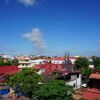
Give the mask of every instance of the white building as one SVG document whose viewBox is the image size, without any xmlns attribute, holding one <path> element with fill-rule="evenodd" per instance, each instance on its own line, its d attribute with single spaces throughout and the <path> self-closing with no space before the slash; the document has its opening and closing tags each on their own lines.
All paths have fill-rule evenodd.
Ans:
<svg viewBox="0 0 100 100">
<path fill-rule="evenodd" d="M 23 61 L 19 61 L 18 69 L 19 68 L 29 67 L 30 68 L 36 65 L 43 64 L 47 61 L 44 59 L 38 59 L 36 60 L 31 60 Z"/>
<path fill-rule="evenodd" d="M 18 68 L 23 68 L 27 67 L 30 68 L 31 66 L 30 67 L 31 63 L 28 61 L 20 61 L 19 60 L 18 65 L 19 63 Z"/>
<path fill-rule="evenodd" d="M 81 73 L 75 73 L 77 74 L 73 73 L 75 74 L 71 74 L 71 79 L 67 82 L 65 83 L 68 84 L 74 87 L 75 91 L 76 90 L 78 89 L 81 88 L 81 83 L 82 85 L 81 78 Z"/>
<path fill-rule="evenodd" d="M 12 60 L 14 59 L 14 57 L 10 55 L 2 54 L 0 56 L 5 59 Z"/>
<path fill-rule="evenodd" d="M 60 73 L 60 77 L 58 77 L 58 80 L 60 80 L 60 79 L 65 81 L 66 82 L 66 86 L 67 84 L 72 86 L 74 89 L 75 90 L 81 88 L 82 81 L 81 80 L 81 73 L 78 71 L 73 71 L 71 72 L 65 72 L 67 73 L 63 72 L 65 73 Z"/>
<path fill-rule="evenodd" d="M 51 63 L 56 64 L 64 64 L 65 60 L 65 58 L 63 57 L 58 57 L 60 58 L 55 58 L 51 59 Z M 72 64 L 74 64 L 77 58 L 78 57 L 69 57 L 69 61 L 70 60 Z M 67 57 L 66 60 L 68 59 Z"/>
</svg>

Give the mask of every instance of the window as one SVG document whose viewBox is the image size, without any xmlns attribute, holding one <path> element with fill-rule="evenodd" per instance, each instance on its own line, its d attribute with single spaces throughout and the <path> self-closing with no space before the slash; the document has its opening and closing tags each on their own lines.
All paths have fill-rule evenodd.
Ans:
<svg viewBox="0 0 100 100">
<path fill-rule="evenodd" d="M 75 87 L 75 84 L 72 86 Z"/>
<path fill-rule="evenodd" d="M 77 74 L 77 78 L 79 78 L 79 74 Z"/>
<path fill-rule="evenodd" d="M 71 75 L 71 80 L 74 80 L 78 77 L 76 75 Z"/>
</svg>

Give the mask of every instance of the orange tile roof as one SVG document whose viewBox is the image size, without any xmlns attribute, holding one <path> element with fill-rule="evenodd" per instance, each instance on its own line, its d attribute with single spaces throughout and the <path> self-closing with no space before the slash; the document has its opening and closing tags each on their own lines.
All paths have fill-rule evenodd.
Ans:
<svg viewBox="0 0 100 100">
<path fill-rule="evenodd" d="M 94 73 L 90 75 L 89 78 L 92 79 L 100 79 L 100 73 Z"/>
</svg>

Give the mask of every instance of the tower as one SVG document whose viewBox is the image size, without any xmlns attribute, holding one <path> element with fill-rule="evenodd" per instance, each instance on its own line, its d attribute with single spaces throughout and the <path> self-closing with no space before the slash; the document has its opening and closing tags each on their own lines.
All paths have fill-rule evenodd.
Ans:
<svg viewBox="0 0 100 100">
<path fill-rule="evenodd" d="M 66 57 L 66 53 L 65 51 L 64 62 L 64 69 L 68 70 L 67 71 L 71 70 L 71 62 L 69 57 L 69 53 L 68 52 Z"/>
</svg>

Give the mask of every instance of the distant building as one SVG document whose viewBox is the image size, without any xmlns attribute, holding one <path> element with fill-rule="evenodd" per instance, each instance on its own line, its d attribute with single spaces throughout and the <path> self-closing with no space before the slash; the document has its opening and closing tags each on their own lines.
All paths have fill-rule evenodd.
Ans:
<svg viewBox="0 0 100 100">
<path fill-rule="evenodd" d="M 89 65 L 90 70 L 91 69 L 94 69 L 95 68 L 94 65 Z"/>
<path fill-rule="evenodd" d="M 25 68 L 26 67 L 31 68 L 32 67 L 30 62 L 28 61 L 19 61 L 18 64 L 18 68 Z"/>
<path fill-rule="evenodd" d="M 26 56 L 16 56 L 15 58 L 20 61 L 25 61 L 30 60 L 30 57 Z"/>
<path fill-rule="evenodd" d="M 2 58 L 6 61 L 9 60 L 13 60 L 14 58 L 14 56 L 3 54 L 0 55 L 1 57 Z"/>
<path fill-rule="evenodd" d="M 58 57 L 56 58 L 51 58 L 51 63 L 56 64 L 64 64 L 65 60 L 64 62 L 65 59 L 64 57 Z M 77 58 L 78 57 L 69 57 L 69 60 L 70 60 L 72 64 L 75 64 L 75 62 Z M 66 57 L 67 60 L 68 58 L 68 57 Z"/>
<path fill-rule="evenodd" d="M 30 67 L 31 68 L 36 65 L 42 64 L 46 64 L 44 63 L 48 60 L 42 59 L 38 59 L 34 60 L 28 60 L 24 61 L 26 60 L 22 61 L 19 61 L 18 69 L 19 68 Z"/>
</svg>

